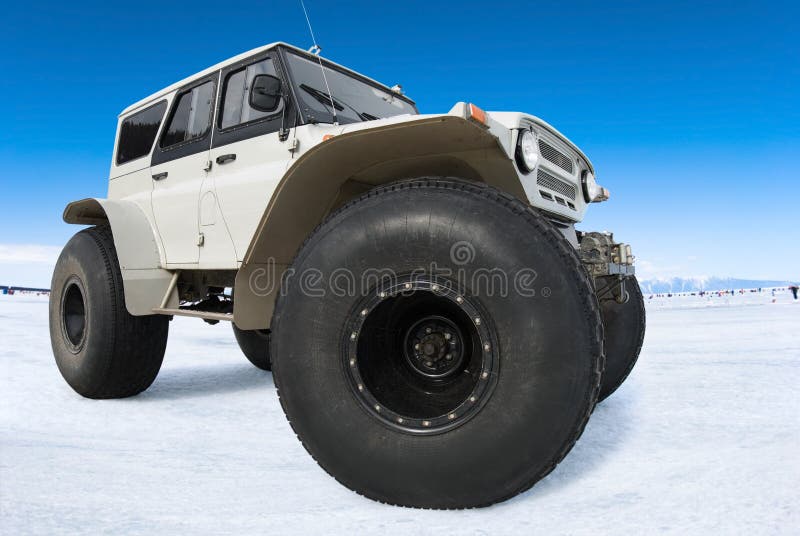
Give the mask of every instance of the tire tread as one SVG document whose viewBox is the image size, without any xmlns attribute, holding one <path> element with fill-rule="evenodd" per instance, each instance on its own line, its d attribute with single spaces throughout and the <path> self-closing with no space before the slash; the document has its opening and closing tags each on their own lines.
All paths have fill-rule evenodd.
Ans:
<svg viewBox="0 0 800 536">
<path fill-rule="evenodd" d="M 555 469 L 581 436 L 598 399 L 605 360 L 603 349 L 603 327 L 599 305 L 592 282 L 573 247 L 556 227 L 532 207 L 509 194 L 482 183 L 476 183 L 450 177 L 426 177 L 403 180 L 377 187 L 346 203 L 333 212 L 308 235 L 296 254 L 293 264 L 300 257 L 309 241 L 328 223 L 366 200 L 393 192 L 418 189 L 452 189 L 475 195 L 502 206 L 540 230 L 557 250 L 580 290 L 586 320 L 591 327 L 594 362 L 590 387 L 584 394 L 586 411 L 575 425 L 573 434 L 559 447 L 556 455 L 544 469 L 527 480 L 525 484 L 505 495 L 483 503 L 462 507 L 433 507 L 422 505 L 393 503 L 350 488 L 318 462 L 296 430 L 287 412 L 285 404 L 281 396 L 280 373 L 274 375 L 276 389 L 282 409 L 294 432 L 305 449 L 323 470 L 353 492 L 385 504 L 425 509 L 454 510 L 485 507 L 502 502 L 528 490 Z M 275 330 L 279 329 L 283 293 L 278 297 L 272 323 Z M 273 358 L 273 370 L 279 367 L 280 359 Z"/>
<path fill-rule="evenodd" d="M 99 329 L 102 333 L 100 339 L 104 347 L 103 355 L 107 356 L 104 362 L 103 380 L 94 388 L 80 393 L 88 398 L 99 399 L 123 398 L 135 395 L 147 389 L 155 379 L 161 367 L 166 345 L 168 330 L 168 318 L 161 316 L 133 316 L 126 310 L 122 277 L 111 228 L 107 225 L 100 225 L 82 230 L 75 236 L 84 235 L 92 240 L 101 259 L 105 272 L 106 292 L 110 301 L 110 316 Z"/>
</svg>

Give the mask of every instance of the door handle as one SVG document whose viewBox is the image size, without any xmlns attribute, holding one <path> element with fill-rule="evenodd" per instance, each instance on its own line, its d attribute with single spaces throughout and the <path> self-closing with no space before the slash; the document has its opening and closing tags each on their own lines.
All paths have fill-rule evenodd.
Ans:
<svg viewBox="0 0 800 536">
<path fill-rule="evenodd" d="M 228 162 L 236 160 L 236 154 L 226 154 L 217 157 L 215 161 L 219 164 L 224 164 Z"/>
<path fill-rule="evenodd" d="M 157 174 L 152 175 L 152 179 L 156 181 L 159 181 L 168 177 L 168 172 L 162 172 Z"/>
</svg>

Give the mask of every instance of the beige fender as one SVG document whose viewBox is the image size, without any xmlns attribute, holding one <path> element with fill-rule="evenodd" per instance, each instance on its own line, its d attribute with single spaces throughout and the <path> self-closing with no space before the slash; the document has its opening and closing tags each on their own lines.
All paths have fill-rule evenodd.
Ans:
<svg viewBox="0 0 800 536">
<path fill-rule="evenodd" d="M 160 306 L 171 280 L 172 272 L 162 269 L 161 254 L 152 227 L 141 209 L 132 201 L 90 198 L 69 203 L 64 211 L 63 218 L 66 223 L 90 225 L 110 224 L 122 275 L 126 308 L 131 315 L 140 316 L 152 314 L 152 309 Z M 173 292 L 168 301 L 168 307 L 178 307 L 177 292 Z"/>
<path fill-rule="evenodd" d="M 269 327 L 281 278 L 305 239 L 330 212 L 353 198 L 379 185 L 405 178 L 428 176 L 451 176 L 488 183 L 527 202 L 515 165 L 500 140 L 487 128 L 455 115 L 423 117 L 419 120 L 389 124 L 372 128 L 359 128 L 334 137 L 316 145 L 303 154 L 289 169 L 277 187 L 247 251 L 235 282 L 234 321 L 240 329 L 263 329 Z"/>
</svg>

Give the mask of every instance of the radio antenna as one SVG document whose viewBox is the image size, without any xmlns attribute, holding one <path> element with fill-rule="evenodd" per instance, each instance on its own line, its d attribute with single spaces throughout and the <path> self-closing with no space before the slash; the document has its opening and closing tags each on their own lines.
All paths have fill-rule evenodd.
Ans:
<svg viewBox="0 0 800 536">
<path fill-rule="evenodd" d="M 303 0 L 299 0 L 304 13 L 312 40 L 312 47 L 308 50 L 317 57 L 319 63 L 323 78 L 331 105 L 334 125 L 338 125 L 338 118 L 337 116 L 335 102 L 333 98 L 322 61 L 320 55 L 322 49 L 317 43 L 306 7 Z"/>
</svg>

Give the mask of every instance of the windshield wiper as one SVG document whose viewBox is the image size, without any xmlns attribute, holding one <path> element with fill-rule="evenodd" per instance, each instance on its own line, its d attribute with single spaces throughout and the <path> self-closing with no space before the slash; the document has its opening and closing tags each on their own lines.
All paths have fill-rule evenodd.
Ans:
<svg viewBox="0 0 800 536">
<path fill-rule="evenodd" d="M 352 106 L 335 99 L 329 94 L 305 84 L 300 84 L 299 87 L 314 97 L 319 102 L 327 106 L 333 106 L 338 111 L 343 111 L 345 106 L 350 109 L 363 121 L 375 120 L 380 118 L 364 112 L 360 112 Z"/>
<path fill-rule="evenodd" d="M 299 87 L 311 95 L 319 102 L 323 104 L 328 106 L 332 106 L 338 111 L 344 110 L 344 106 L 334 99 L 330 95 L 319 90 L 309 86 L 301 83 Z"/>
</svg>

